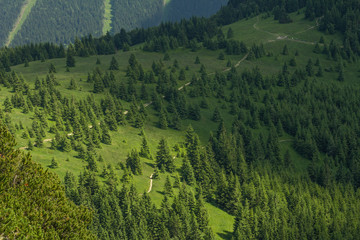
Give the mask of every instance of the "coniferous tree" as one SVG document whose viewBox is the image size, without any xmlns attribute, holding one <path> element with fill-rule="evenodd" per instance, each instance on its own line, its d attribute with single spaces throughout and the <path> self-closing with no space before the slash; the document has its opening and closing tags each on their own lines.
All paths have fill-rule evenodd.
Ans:
<svg viewBox="0 0 360 240">
<path fill-rule="evenodd" d="M 172 173 L 175 169 L 175 164 L 174 166 L 173 158 L 171 157 L 169 148 L 165 139 L 163 138 L 162 138 L 159 143 L 158 148 L 156 159 L 156 165 L 159 170 L 163 172 L 167 171 L 168 172 Z"/>
<path fill-rule="evenodd" d="M 49 168 L 56 169 L 54 168 L 58 168 L 58 164 L 55 159 L 54 156 L 51 161 L 51 165 L 50 163 Z"/>
<path fill-rule="evenodd" d="M 142 174 L 142 170 L 140 158 L 139 154 L 134 148 L 129 155 L 128 153 L 128 156 L 126 160 L 126 167 L 135 175 L 140 175 Z"/>
<path fill-rule="evenodd" d="M 143 136 L 140 152 L 140 156 L 148 159 L 152 159 L 152 154 L 151 156 L 150 148 L 149 148 L 147 140 L 145 136 Z"/>
<path fill-rule="evenodd" d="M 112 57 L 110 64 L 109 70 L 119 70 L 119 65 L 115 57 Z"/>
<path fill-rule="evenodd" d="M 285 44 L 283 48 L 282 53 L 284 55 L 289 55 L 289 53 L 287 45 Z"/>
<path fill-rule="evenodd" d="M 168 177 L 167 175 L 164 186 L 164 190 L 163 191 L 165 196 L 167 196 L 172 197 L 174 194 L 172 187 L 173 189 L 173 187 L 171 183 L 169 175 Z"/>
<path fill-rule="evenodd" d="M 54 73 L 56 73 L 56 69 L 54 64 L 52 62 L 49 66 L 49 74 Z"/>
<path fill-rule="evenodd" d="M 75 59 L 73 55 L 73 54 L 70 49 L 68 49 L 66 59 L 66 67 L 70 68 L 71 67 L 75 67 Z"/>
<path fill-rule="evenodd" d="M 183 182 L 184 181 L 189 185 L 194 185 L 195 181 L 195 178 L 193 169 L 188 159 L 184 157 L 181 169 L 181 174 Z"/>
<path fill-rule="evenodd" d="M 222 118 L 218 108 L 216 107 L 213 113 L 212 119 L 211 120 L 215 122 L 219 122 L 222 121 Z"/>
</svg>

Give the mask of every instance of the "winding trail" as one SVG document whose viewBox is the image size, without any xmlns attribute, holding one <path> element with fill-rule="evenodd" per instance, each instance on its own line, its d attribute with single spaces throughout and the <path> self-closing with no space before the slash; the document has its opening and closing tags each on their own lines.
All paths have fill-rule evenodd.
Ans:
<svg viewBox="0 0 360 240">
<path fill-rule="evenodd" d="M 152 189 L 153 183 L 153 174 L 151 174 L 150 177 L 150 183 L 149 188 L 147 192 L 148 193 L 150 193 Z"/>
<path fill-rule="evenodd" d="M 13 40 L 15 36 L 21 28 L 22 25 L 25 21 L 31 11 L 32 7 L 36 4 L 37 0 L 25 0 L 24 4 L 21 9 L 20 13 L 9 35 L 5 45 L 8 47 L 11 43 Z"/>
</svg>

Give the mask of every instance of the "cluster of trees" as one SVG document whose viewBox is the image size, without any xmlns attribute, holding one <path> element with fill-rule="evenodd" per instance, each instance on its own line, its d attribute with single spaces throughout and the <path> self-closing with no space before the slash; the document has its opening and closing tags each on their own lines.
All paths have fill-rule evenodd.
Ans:
<svg viewBox="0 0 360 240">
<path fill-rule="evenodd" d="M 9 0 L 3 0 L 1 4 L 0 17 L 1 15 L 0 26 L 0 30 L 1 28 L 0 35 L 0 45 L 4 45 L 5 44 L 11 30 L 16 21 L 17 18 L 20 12 L 20 10 L 24 2 L 23 0 L 13 0 L 15 1 Z"/>
<path fill-rule="evenodd" d="M 149 197 L 147 193 L 139 194 L 133 185 L 129 184 L 124 184 L 121 186 L 105 187 L 100 184 L 94 174 L 86 171 L 79 176 L 77 182 L 73 174 L 67 173 L 64 180 L 66 193 L 68 197 L 78 204 L 91 206 L 94 210 L 94 220 L 90 228 L 97 235 L 99 239 L 203 239 L 214 239 L 214 235 L 209 225 L 209 218 L 204 204 L 204 200 L 200 190 L 195 196 L 184 184 L 177 186 L 179 193 L 171 200 L 167 196 L 162 200 L 161 207 L 156 207 Z"/>
<path fill-rule="evenodd" d="M 23 154 L 18 150 L 13 149 L 16 144 L 14 138 L 6 128 L 0 122 L 0 170 L 1 174 L 0 189 L 0 215 L 2 216 L 0 220 L 0 227 L 1 237 L 7 239 L 21 238 L 42 239 L 95 239 L 96 236 L 92 233 L 88 229 L 92 220 L 92 215 L 91 210 L 82 206 L 77 206 L 68 199 L 58 177 L 54 174 L 44 170 L 41 166 L 33 162 L 30 155 Z"/>
</svg>

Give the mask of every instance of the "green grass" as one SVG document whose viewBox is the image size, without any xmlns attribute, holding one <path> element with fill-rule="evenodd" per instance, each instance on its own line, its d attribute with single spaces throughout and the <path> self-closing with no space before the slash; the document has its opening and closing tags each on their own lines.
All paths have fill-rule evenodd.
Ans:
<svg viewBox="0 0 360 240">
<path fill-rule="evenodd" d="M 104 10 L 103 27 L 103 35 L 107 34 L 106 33 L 111 31 L 112 15 L 111 8 L 112 10 L 111 1 L 109 0 L 104 0 Z"/>
<path fill-rule="evenodd" d="M 36 4 L 37 0 L 25 0 L 24 6 L 22 8 L 19 17 L 21 17 L 17 19 L 16 22 L 17 23 L 15 27 L 9 34 L 8 41 L 7 39 L 6 46 L 9 46 L 13 40 L 15 36 L 21 28 L 23 24 L 26 20 L 31 11 L 32 7 Z"/>
</svg>

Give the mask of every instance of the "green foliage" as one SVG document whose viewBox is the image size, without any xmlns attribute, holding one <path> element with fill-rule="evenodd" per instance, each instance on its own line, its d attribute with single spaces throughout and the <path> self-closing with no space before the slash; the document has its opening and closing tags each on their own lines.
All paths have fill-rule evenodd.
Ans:
<svg viewBox="0 0 360 240">
<path fill-rule="evenodd" d="M 175 169 L 175 167 L 172 156 L 170 154 L 170 150 L 164 137 L 160 141 L 157 149 L 158 149 L 156 157 L 156 165 L 158 169 L 162 172 L 166 172 L 165 171 L 172 173 Z"/>
<path fill-rule="evenodd" d="M 137 152 L 134 148 L 128 155 L 128 156 L 126 160 L 126 167 L 135 175 L 140 175 L 142 174 L 142 170 L 140 158 L 138 151 Z"/>
<path fill-rule="evenodd" d="M 81 206 L 76 206 L 68 200 L 57 176 L 45 170 L 37 164 L 32 161 L 30 154 L 23 154 L 19 151 L 14 149 L 15 143 L 14 138 L 2 125 L 0 128 L 0 170 L 1 174 L 0 189 L 0 214 L 2 217 L 0 220 L 0 229 L 2 238 L 28 238 L 35 239 L 39 238 L 50 239 L 93 239 L 95 238 L 87 228 L 91 221 L 91 214 L 89 210 Z"/>
</svg>

